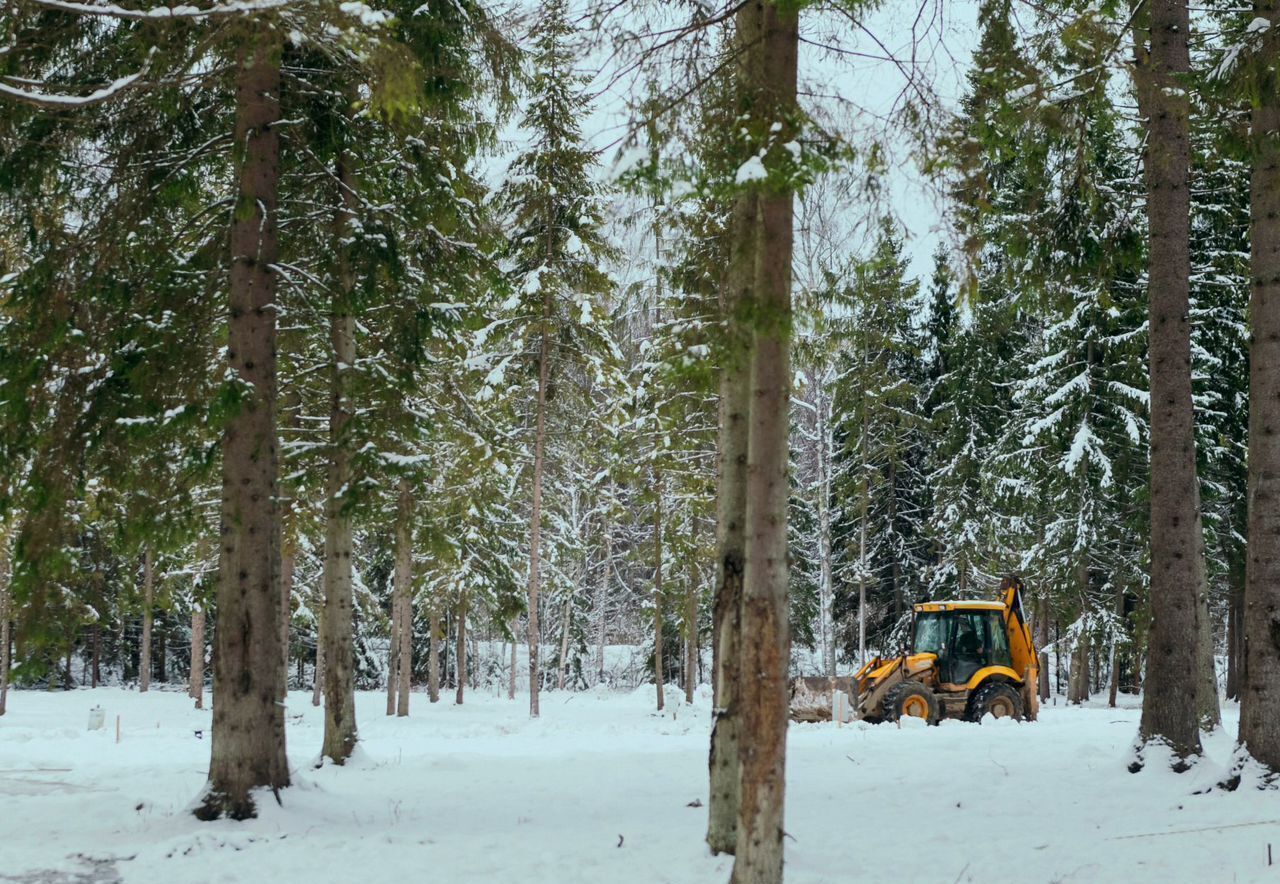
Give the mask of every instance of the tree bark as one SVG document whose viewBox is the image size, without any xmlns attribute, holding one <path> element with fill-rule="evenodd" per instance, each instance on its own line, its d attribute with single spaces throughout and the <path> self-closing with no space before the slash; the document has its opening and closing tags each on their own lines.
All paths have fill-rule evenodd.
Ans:
<svg viewBox="0 0 1280 884">
<path fill-rule="evenodd" d="M 390 623 L 387 666 L 386 710 L 387 717 L 396 715 L 399 683 L 400 616 L 399 579 L 399 561 L 397 548 L 397 566 L 395 576 L 395 584 L 390 605 Z"/>
<path fill-rule="evenodd" d="M 813 386 L 817 394 L 815 398 L 817 421 L 819 484 L 818 492 L 820 580 L 820 625 L 823 672 L 829 678 L 834 678 L 836 673 L 836 662 L 834 628 L 834 592 L 832 570 L 831 485 L 831 459 L 834 449 L 834 442 L 829 413 L 830 403 L 814 376 Z"/>
<path fill-rule="evenodd" d="M 395 715 L 402 718 L 409 715 L 412 674 L 413 601 L 413 559 L 412 534 L 414 503 L 410 481 L 402 478 L 400 483 L 397 520 L 396 543 L 395 600 L 393 604 L 398 610 L 398 628 L 397 637 L 399 644 L 396 660 L 398 668 L 398 695 Z"/>
<path fill-rule="evenodd" d="M 1251 125 L 1253 156 L 1251 184 L 1251 321 L 1248 480 L 1248 532 L 1243 620 L 1244 645 L 1239 738 L 1240 748 L 1272 771 L 1280 771 L 1280 546 L 1276 545 L 1280 532 L 1280 97 L 1280 78 L 1275 70 L 1276 30 L 1280 17 L 1275 0 L 1258 0 L 1254 4 L 1255 15 L 1273 23 L 1265 33 L 1262 54 L 1254 61 L 1258 71 Z"/>
<path fill-rule="evenodd" d="M 356 284 L 346 245 L 352 235 L 356 204 L 355 182 L 349 155 L 345 148 L 339 152 L 336 175 L 341 192 L 335 219 L 335 240 L 338 245 L 338 287 L 331 304 L 330 330 L 332 359 L 324 573 L 325 639 L 326 668 L 324 673 L 325 721 L 322 755 L 341 765 L 351 754 L 358 740 L 354 696 L 354 624 L 352 562 L 353 528 L 348 497 L 353 482 L 349 437 L 352 411 L 347 380 L 356 363 L 355 322 L 351 300 Z"/>
<path fill-rule="evenodd" d="M 290 629 L 292 610 L 292 591 L 295 573 L 296 555 L 291 547 L 282 558 L 281 571 L 281 618 L 280 629 L 282 677 L 281 682 L 281 701 L 287 701 L 289 684 L 290 642 Z"/>
<path fill-rule="evenodd" d="M 1140 114 L 1147 120 L 1146 178 L 1149 231 L 1149 290 L 1151 566 L 1150 587 L 1152 618 L 1148 666 L 1139 741 L 1130 770 L 1141 770 L 1144 748 L 1151 743 L 1165 743 L 1173 753 L 1173 769 L 1183 771 L 1201 751 L 1197 702 L 1199 665 L 1196 652 L 1201 597 L 1205 580 L 1204 551 L 1198 500 L 1191 377 L 1189 305 L 1189 177 L 1190 165 L 1188 75 L 1190 70 L 1188 9 L 1184 0 L 1154 0 L 1149 5 L 1149 53 L 1138 31 L 1135 73 Z"/>
<path fill-rule="evenodd" d="M 655 461 L 653 469 L 654 510 L 654 673 L 656 692 L 656 707 L 659 712 L 664 711 L 664 673 L 663 669 L 664 655 L 663 633 L 664 623 L 663 601 L 663 517 L 661 476 L 656 461 L 658 451 L 655 443 L 654 455 Z"/>
<path fill-rule="evenodd" d="M 530 557 L 528 583 L 528 605 L 527 636 L 529 657 L 530 717 L 539 717 L 539 647 L 541 641 L 538 610 L 540 587 L 541 527 L 547 404 L 547 389 L 549 383 L 551 292 L 547 287 L 544 297 L 538 361 L 538 388 L 536 406 L 533 489 L 530 534 Z"/>
<path fill-rule="evenodd" d="M 765 181 L 760 200 L 761 230 L 758 253 L 746 511 L 747 556 L 745 560 L 742 620 L 742 712 L 741 793 L 732 884 L 781 884 L 783 865 L 785 770 L 790 647 L 788 599 L 789 577 L 787 532 L 789 436 L 793 191 L 789 179 Z M 771 3 L 765 5 L 761 66 L 761 115 L 753 123 L 769 122 L 771 135 L 777 130 L 767 163 L 782 162 L 783 145 L 795 137 L 797 110 L 798 5 Z"/>
<path fill-rule="evenodd" d="M 466 623 L 468 608 L 468 599 L 464 592 L 458 602 L 456 617 L 457 621 L 456 630 L 456 658 L 457 664 L 455 705 L 463 705 L 467 670 Z"/>
<path fill-rule="evenodd" d="M 11 555 L 8 538 L 0 536 L 0 715 L 4 715 L 7 707 L 7 696 L 11 658 L 11 620 L 12 616 L 11 605 Z"/>
<path fill-rule="evenodd" d="M 93 631 L 93 638 L 91 670 L 91 686 L 94 688 L 98 687 L 101 681 L 101 651 L 102 647 L 101 638 L 101 624 L 95 624 Z"/>
<path fill-rule="evenodd" d="M 149 547 L 143 552 L 143 604 L 141 638 L 139 656 L 139 692 L 145 692 L 149 690 L 151 678 L 152 638 L 154 593 L 154 574 L 152 553 Z"/>
<path fill-rule="evenodd" d="M 563 691 L 565 687 L 568 668 L 567 658 L 570 634 L 572 611 L 573 594 L 569 592 L 566 596 L 562 612 L 561 633 L 558 670 L 557 689 Z"/>
<path fill-rule="evenodd" d="M 684 687 L 686 703 L 692 705 L 697 684 L 698 674 L 698 596 L 697 570 L 691 567 L 690 582 L 685 599 L 684 623 L 685 643 Z"/>
<path fill-rule="evenodd" d="M 1047 597 L 1042 597 L 1038 604 L 1038 616 L 1036 626 L 1036 639 L 1039 650 L 1039 695 L 1042 702 L 1050 699 L 1049 664 L 1049 655 L 1047 649 L 1050 635 L 1049 624 L 1049 607 Z"/>
<path fill-rule="evenodd" d="M 516 700 L 516 665 L 521 662 L 518 659 L 516 645 L 516 636 L 520 635 L 517 628 L 520 624 L 517 617 L 511 617 L 511 673 L 509 673 L 507 680 L 507 700 Z"/>
<path fill-rule="evenodd" d="M 192 615 L 191 663 L 189 675 L 188 695 L 194 700 L 194 708 L 203 710 L 204 664 L 205 626 L 206 616 L 203 607 L 197 606 Z"/>
<path fill-rule="evenodd" d="M 214 703 L 208 788 L 195 816 L 206 820 L 224 816 L 239 820 L 257 815 L 251 790 L 259 786 L 277 790 L 289 785 L 283 708 L 279 703 L 280 526 L 276 421 L 277 215 L 281 38 L 277 29 L 258 22 L 241 39 L 237 64 L 234 144 L 238 147 L 237 197 L 230 228 L 231 264 L 227 354 L 243 399 L 225 426 L 223 441 L 221 532 L 214 663 Z"/>
<path fill-rule="evenodd" d="M 603 683 L 605 676 L 605 655 L 607 622 L 606 617 L 607 598 L 612 566 L 612 526 L 607 524 L 604 533 L 604 553 L 602 565 L 602 572 L 598 589 L 596 608 L 596 613 L 598 632 L 597 653 L 596 658 L 597 684 Z"/>
<path fill-rule="evenodd" d="M 325 626 L 323 609 L 317 614 L 315 663 L 313 675 L 312 707 L 318 707 L 322 705 L 324 682 L 325 656 Z"/>
<path fill-rule="evenodd" d="M 428 677 L 428 694 L 429 702 L 436 703 L 439 699 L 440 677 L 440 650 L 439 646 L 440 632 L 440 621 L 438 607 L 439 601 L 432 598 L 429 612 Z"/>
<path fill-rule="evenodd" d="M 709 761 L 708 844 L 713 854 L 735 852 L 740 799 L 742 643 L 741 632 L 745 543 L 748 444 L 751 402 L 750 368 L 754 343 L 749 322 L 755 299 L 755 263 L 759 232 L 759 195 L 747 188 L 735 196 L 729 222 L 729 261 L 721 295 L 721 316 L 724 323 L 718 412 L 717 505 L 716 519 L 717 569 L 713 613 L 713 715 Z M 736 72 L 739 113 L 750 113 L 762 22 L 761 4 L 749 1 L 736 14 L 735 48 L 738 55 Z M 737 133 L 725 133 L 732 140 Z"/>
<path fill-rule="evenodd" d="M 1197 604 L 1197 628 L 1195 649 L 1197 664 L 1196 698 L 1198 723 L 1202 731 L 1211 732 L 1221 726 L 1221 714 L 1218 693 L 1215 649 L 1208 596 L 1209 592 L 1207 575 L 1202 574 L 1203 579 L 1200 583 L 1200 593 Z"/>
</svg>

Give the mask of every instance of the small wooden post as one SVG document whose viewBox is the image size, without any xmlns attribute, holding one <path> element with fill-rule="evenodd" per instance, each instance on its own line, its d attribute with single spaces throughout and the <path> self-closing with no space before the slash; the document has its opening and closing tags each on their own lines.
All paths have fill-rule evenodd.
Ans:
<svg viewBox="0 0 1280 884">
<path fill-rule="evenodd" d="M 119 744 L 121 739 L 121 719 L 120 715 L 117 715 L 116 720 L 116 743 Z"/>
</svg>

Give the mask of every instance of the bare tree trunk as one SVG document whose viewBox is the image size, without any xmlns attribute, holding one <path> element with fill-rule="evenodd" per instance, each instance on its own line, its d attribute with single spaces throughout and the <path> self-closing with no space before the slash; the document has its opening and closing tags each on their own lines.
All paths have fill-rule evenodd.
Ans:
<svg viewBox="0 0 1280 884">
<path fill-rule="evenodd" d="M 1078 705 L 1089 699 L 1091 686 L 1090 665 L 1091 640 L 1088 631 L 1082 631 L 1072 651 L 1072 666 L 1068 686 L 1068 701 L 1073 704 Z"/>
<path fill-rule="evenodd" d="M 430 604 L 429 616 L 428 673 L 428 694 L 429 702 L 436 703 L 439 699 L 440 677 L 440 635 L 439 600 L 432 598 Z"/>
<path fill-rule="evenodd" d="M 1196 691 L 1197 719 L 1201 730 L 1211 732 L 1221 726 L 1221 714 L 1218 693 L 1215 649 L 1208 595 L 1207 575 L 1201 574 L 1200 593 L 1197 606 L 1197 629 L 1195 650 L 1197 661 L 1197 676 Z"/>
<path fill-rule="evenodd" d="M 691 568 L 690 583 L 685 600 L 684 622 L 685 644 L 684 686 L 686 703 L 693 704 L 697 682 L 698 646 L 698 595 L 697 572 Z"/>
<path fill-rule="evenodd" d="M 145 692 L 149 690 L 151 678 L 152 638 L 154 593 L 154 574 L 152 554 L 149 546 L 143 552 L 143 604 L 141 638 L 139 656 L 139 692 Z"/>
<path fill-rule="evenodd" d="M 510 649 L 510 663 L 508 687 L 508 700 L 515 700 L 517 680 L 518 652 L 516 636 L 518 635 L 518 617 L 512 617 L 511 628 L 512 641 Z"/>
<path fill-rule="evenodd" d="M 315 663 L 313 678 L 312 705 L 317 708 L 322 705 L 325 662 L 325 627 L 323 610 L 321 609 L 317 616 Z"/>
<path fill-rule="evenodd" d="M 4 715 L 7 707 L 7 694 L 11 661 L 11 629 L 10 625 L 12 616 L 11 605 L 11 555 L 8 537 L 0 537 L 0 715 Z"/>
<path fill-rule="evenodd" d="M 278 29 L 258 23 L 247 25 L 238 49 L 234 143 L 238 147 L 237 202 L 231 214 L 230 250 L 231 260 L 227 354 L 230 366 L 242 384 L 243 401 L 226 423 L 223 440 L 221 535 L 214 662 L 214 701 L 209 784 L 195 816 L 207 820 L 225 816 L 239 820 L 257 815 L 251 791 L 258 786 L 278 790 L 289 785 L 283 708 L 279 702 L 280 522 L 276 420 L 277 215 L 281 38 Z"/>
<path fill-rule="evenodd" d="M 1275 540 L 1280 534 L 1280 366 L 1280 101 L 1277 97 L 1278 77 L 1275 66 L 1278 13 L 1276 0 L 1254 0 L 1254 14 L 1272 23 L 1264 34 L 1252 113 L 1253 170 L 1251 180 L 1251 325 L 1248 475 L 1248 533 L 1244 603 L 1244 667 L 1241 696 L 1239 743 L 1243 750 L 1272 771 L 1280 770 L 1280 615 L 1280 551 Z"/>
<path fill-rule="evenodd" d="M 399 582 L 399 556 L 397 547 L 397 554 L 395 580 L 390 607 L 390 618 L 387 667 L 386 716 L 392 716 L 396 714 L 399 684 L 400 613 Z"/>
<path fill-rule="evenodd" d="M 741 633 L 745 547 L 747 463 L 751 399 L 750 371 L 753 346 L 750 319 L 754 304 L 756 250 L 759 236 L 759 195 L 749 188 L 735 195 L 729 223 L 729 260 L 720 305 L 725 329 L 719 393 L 716 528 L 717 568 L 713 615 L 713 682 L 714 704 L 709 763 L 708 844 L 713 854 L 735 852 L 740 799 L 742 646 Z M 738 113 L 751 112 L 762 16 L 758 3 L 747 3 L 736 14 L 736 30 Z"/>
<path fill-rule="evenodd" d="M 836 670 L 834 631 L 834 592 L 832 570 L 831 488 L 831 459 L 834 448 L 829 415 L 826 410 L 831 406 L 825 394 L 818 386 L 816 377 L 813 385 L 816 391 L 819 476 L 818 507 L 819 514 L 820 602 L 820 626 L 823 663 L 823 672 L 829 678 L 834 678 Z"/>
<path fill-rule="evenodd" d="M 559 659 L 557 689 L 563 691 L 565 687 L 568 667 L 567 660 L 571 623 L 573 595 L 569 592 L 566 596 L 562 612 L 561 639 L 559 653 Z"/>
<path fill-rule="evenodd" d="M 282 677 L 281 682 L 281 699 L 286 702 L 289 686 L 290 638 L 290 628 L 292 612 L 292 590 L 294 581 L 296 557 L 291 547 L 282 558 L 281 571 L 281 619 L 280 628 Z"/>
<path fill-rule="evenodd" d="M 1049 625 L 1049 605 L 1046 597 L 1041 597 L 1038 606 L 1038 621 L 1036 625 L 1037 635 L 1036 639 L 1039 649 L 1039 695 L 1042 702 L 1050 699 L 1049 667 L 1049 655 L 1046 649 L 1049 644 L 1050 634 Z"/>
<path fill-rule="evenodd" d="M 1152 0 L 1147 7 L 1149 51 L 1139 30 L 1137 37 L 1135 75 L 1140 114 L 1147 120 L 1146 176 L 1149 231 L 1149 289 L 1151 573 L 1150 590 L 1152 614 L 1148 668 L 1138 746 L 1131 770 L 1141 770 L 1144 746 L 1157 741 L 1168 745 L 1175 757 L 1174 770 L 1186 770 L 1192 757 L 1201 754 L 1197 703 L 1199 663 L 1194 650 L 1198 634 L 1200 601 L 1205 580 L 1204 551 L 1198 500 L 1192 395 L 1189 308 L 1190 255 L 1189 250 L 1189 101 L 1184 80 L 1189 72 L 1189 13 L 1185 0 Z"/>
<path fill-rule="evenodd" d="M 456 681 L 456 705 L 462 705 L 464 701 L 464 694 L 467 671 L 466 620 L 468 609 L 468 598 L 464 592 L 459 599 L 456 616 L 457 620 L 456 635 L 457 640 L 456 651 L 457 666 Z"/>
<path fill-rule="evenodd" d="M 1225 697 L 1231 700 L 1240 700 L 1242 690 L 1244 666 L 1244 596 L 1243 571 L 1232 561 L 1228 573 L 1229 587 L 1227 637 L 1227 651 L 1228 661 Z"/>
<path fill-rule="evenodd" d="M 94 689 L 101 683 L 101 624 L 95 624 L 93 631 L 93 638 L 91 672 L 91 685 Z"/>
<path fill-rule="evenodd" d="M 332 298 L 330 326 L 332 360 L 324 572 L 325 640 L 326 669 L 324 674 L 325 722 L 322 755 L 340 766 L 350 756 L 358 740 L 354 696 L 354 624 L 352 562 L 353 528 L 348 496 L 351 492 L 352 474 L 348 436 L 352 410 L 348 388 L 348 376 L 356 364 L 355 323 L 351 301 L 356 281 L 345 246 L 352 235 L 356 206 L 355 180 L 345 148 L 339 152 L 336 175 L 341 192 L 335 219 L 335 239 L 339 250 L 338 289 Z"/>
<path fill-rule="evenodd" d="M 1119 680 L 1119 660 L 1117 648 L 1117 639 L 1113 633 L 1109 651 L 1109 707 L 1115 708 L 1117 704 Z M 1115 595 L 1115 601 L 1114 612 L 1117 622 L 1122 622 L 1124 614 L 1124 598 L 1125 594 L 1123 588 L 1117 587 Z"/>
<path fill-rule="evenodd" d="M 205 627 L 206 615 L 203 607 L 198 607 L 193 611 L 192 618 L 191 658 L 188 693 L 193 700 L 196 709 L 203 709 L 204 681 Z"/>
<path fill-rule="evenodd" d="M 412 675 L 413 599 L 413 557 L 412 534 L 414 503 L 411 486 L 408 480 L 402 478 L 400 483 L 397 518 L 395 587 L 393 605 L 397 611 L 398 631 L 396 635 L 399 645 L 396 661 L 398 668 L 398 694 L 396 710 L 397 717 L 409 716 Z"/>
<path fill-rule="evenodd" d="M 868 570 L 867 555 L 868 550 L 867 535 L 869 512 L 869 485 L 867 475 L 867 426 L 865 401 L 867 396 L 864 390 L 862 397 L 864 405 L 862 410 L 860 440 L 859 445 L 861 462 L 859 538 L 858 646 L 859 650 L 859 666 L 865 665 L 867 661 L 866 635 L 867 631 L 867 604 L 866 579 Z"/>
<path fill-rule="evenodd" d="M 760 199 L 761 233 L 758 250 L 756 305 L 748 463 L 746 522 L 747 548 L 742 616 L 742 671 L 751 675 L 740 684 L 745 750 L 741 762 L 741 793 L 732 884 L 781 884 L 783 867 L 785 768 L 790 648 L 788 600 L 789 578 L 787 532 L 791 301 L 793 194 L 790 179 L 765 181 Z M 766 120 L 776 142 L 765 159 L 767 169 L 785 162 L 783 144 L 794 138 L 797 113 L 798 5 L 771 3 L 765 5 L 761 63 L 760 115 L 749 124 L 759 126 Z"/>
<path fill-rule="evenodd" d="M 536 409 L 533 488 L 530 536 L 530 558 L 528 584 L 528 615 L 527 626 L 529 659 L 530 717 L 539 717 L 539 648 L 541 640 L 538 609 L 540 588 L 541 529 L 547 398 L 547 390 L 549 381 L 551 292 L 548 287 L 544 296 L 543 315 L 538 358 L 539 380 Z"/>
<path fill-rule="evenodd" d="M 655 499 L 654 524 L 654 670 L 656 693 L 656 708 L 660 713 L 664 708 L 664 647 L 663 638 L 664 618 L 663 605 L 664 601 L 663 588 L 663 526 L 662 485 L 660 473 L 656 463 L 657 448 L 655 443 L 655 461 L 653 471 L 653 483 Z"/>
<path fill-rule="evenodd" d="M 598 632 L 597 653 L 596 658 L 597 684 L 603 683 L 605 675 L 606 617 L 607 598 L 612 566 L 612 525 L 605 524 L 604 541 L 605 545 L 602 566 L 602 573 L 597 593 L 596 612 Z"/>
</svg>

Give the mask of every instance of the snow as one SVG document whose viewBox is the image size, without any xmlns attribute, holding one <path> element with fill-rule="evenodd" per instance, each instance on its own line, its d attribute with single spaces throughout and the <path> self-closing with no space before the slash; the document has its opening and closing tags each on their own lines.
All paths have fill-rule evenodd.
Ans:
<svg viewBox="0 0 1280 884">
<path fill-rule="evenodd" d="M 768 175 L 760 156 L 753 156 L 743 163 L 737 171 L 735 178 L 736 183 L 740 185 L 753 181 L 765 180 Z"/>
<path fill-rule="evenodd" d="M 709 856 L 704 847 L 709 696 L 704 685 L 693 708 L 672 690 L 666 715 L 653 713 L 654 691 L 651 685 L 632 692 L 546 692 L 539 721 L 527 718 L 527 699 L 472 692 L 460 708 L 447 692 L 436 706 L 415 692 L 411 718 L 388 719 L 380 691 L 357 696 L 363 744 L 349 767 L 314 769 L 323 717 L 302 691 L 288 698 L 288 739 L 294 786 L 282 792 L 283 807 L 264 795 L 260 818 L 243 823 L 199 823 L 185 812 L 204 784 L 211 717 L 178 692 L 113 689 L 11 692 L 9 714 L 0 719 L 0 790 L 6 796 L 0 826 L 4 874 L 35 882 L 37 870 L 85 871 L 91 860 L 113 859 L 124 882 L 335 882 L 421 878 L 451 882 L 723 882 L 732 858 Z M 1140 714 L 1132 696 L 1122 709 L 1045 707 L 1037 724 L 944 722 L 940 727 L 793 725 L 788 736 L 787 881 L 791 884 L 883 879 L 885 867 L 899 881 L 1268 881 L 1267 846 L 1280 840 L 1274 794 L 1252 791 L 1192 793 L 1215 782 L 1230 761 L 1237 710 L 1225 709 L 1227 728 L 1206 738 L 1209 759 L 1182 777 L 1154 767 L 1134 776 L 1124 770 Z M 88 710 L 96 704 L 106 709 L 106 730 L 86 731 Z M 115 716 L 121 716 L 122 740 L 115 743 Z"/>
</svg>

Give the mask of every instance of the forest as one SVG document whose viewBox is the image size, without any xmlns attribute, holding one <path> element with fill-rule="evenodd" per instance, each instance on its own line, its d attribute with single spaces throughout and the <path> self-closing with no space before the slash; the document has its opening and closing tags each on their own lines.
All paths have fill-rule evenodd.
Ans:
<svg viewBox="0 0 1280 884">
<path fill-rule="evenodd" d="M 675 0 L 195 0 L 0 0 L 0 774 L 66 770 L 153 720 L 200 777 L 157 781 L 155 826 L 197 840 L 202 825 L 232 845 L 238 825 L 302 825 L 319 787 L 378 792 L 378 761 L 409 750 L 422 776 L 465 739 L 547 739 L 547 784 L 573 769 L 580 748 L 636 725 L 634 760 L 679 745 L 680 807 L 701 808 L 681 881 L 781 882 L 846 878 L 850 858 L 792 838 L 791 813 L 813 816 L 800 791 L 824 788 L 812 764 L 863 764 L 838 738 L 859 733 L 889 765 L 958 764 L 996 752 L 1041 765 L 1061 721 L 1076 753 L 1108 752 L 1150 820 L 1206 792 L 1196 831 L 1257 825 L 1280 768 L 1280 41 L 1278 3 L 1168 0 Z M 999 609 L 1027 624 L 1032 659 L 1008 677 L 1017 729 L 985 716 L 971 681 L 963 716 L 983 728 L 918 731 L 861 721 L 913 717 L 910 706 L 867 717 L 868 671 L 920 645 L 920 614 L 948 601 L 994 604 L 1016 574 L 1022 593 Z M 1130 880 L 1164 861 L 1169 880 L 1193 880 L 1176 857 L 1103 853 L 1088 878 Z M 790 722 L 799 678 L 848 693 L 856 712 L 827 704 L 820 724 Z M 105 702 L 102 742 L 35 750 Z M 958 863 L 901 880 L 985 880 L 975 847 Z M 646 865 L 626 876 L 580 856 L 582 880 L 658 880 Z M 1055 847 L 1024 880 L 1061 880 L 1070 858 Z M 105 846 L 84 877 L 18 880 L 122 881 Z M 954 678 L 930 682 L 928 723 L 944 718 Z M 64 851 L 24 853 L 19 873 L 73 855 L 73 832 Z M 444 880 L 495 880 L 463 861 Z M 193 867 L 166 880 L 209 880 Z"/>
</svg>

